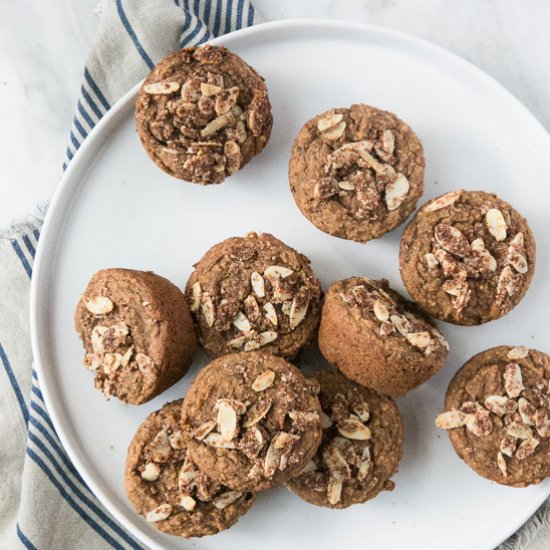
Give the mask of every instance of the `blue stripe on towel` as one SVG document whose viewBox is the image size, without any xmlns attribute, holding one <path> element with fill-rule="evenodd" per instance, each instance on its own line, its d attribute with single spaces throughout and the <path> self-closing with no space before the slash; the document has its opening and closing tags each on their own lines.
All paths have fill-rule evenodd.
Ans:
<svg viewBox="0 0 550 550">
<path fill-rule="evenodd" d="M 86 66 L 84 72 L 84 76 L 86 81 L 101 103 L 106 110 L 110 110 L 110 105 L 103 94 L 93 78 L 89 72 Z M 101 114 L 97 115 L 101 117 Z"/>
<path fill-rule="evenodd" d="M 122 0 L 116 0 L 117 11 L 121 21 L 141 57 L 148 67 L 152 70 L 154 66 L 153 62 L 142 46 L 125 13 L 122 4 Z"/>
<path fill-rule="evenodd" d="M 30 279 L 32 273 L 32 269 L 23 252 L 17 240 L 12 240 L 11 243 L 13 248 L 20 260 L 26 272 Z"/>
<path fill-rule="evenodd" d="M 34 260 L 35 254 L 35 248 L 32 243 L 28 235 L 24 235 L 22 238 L 29 253 Z"/>
<path fill-rule="evenodd" d="M 84 87 L 85 86 L 81 86 L 81 93 L 83 98 L 88 104 L 98 119 L 102 117 L 102 113 L 95 102 L 91 97 Z M 96 95 L 97 97 L 97 92 Z"/>
<path fill-rule="evenodd" d="M 21 410 L 25 423 L 28 424 L 29 419 L 29 415 L 27 406 L 20 388 L 7 356 L 1 343 L 0 344 L 0 359 L 2 362 L 8 378 L 15 394 Z"/>
<path fill-rule="evenodd" d="M 29 550 L 38 550 L 24 534 L 21 530 L 21 529 L 18 523 L 16 527 L 17 534 L 22 544 Z"/>
</svg>

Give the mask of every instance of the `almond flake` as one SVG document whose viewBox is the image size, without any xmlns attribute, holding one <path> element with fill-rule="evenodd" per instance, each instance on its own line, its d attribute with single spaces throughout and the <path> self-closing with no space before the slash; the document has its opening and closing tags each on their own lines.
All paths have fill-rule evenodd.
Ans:
<svg viewBox="0 0 550 550">
<path fill-rule="evenodd" d="M 220 399 L 217 403 L 217 422 L 218 430 L 225 441 L 230 441 L 234 439 L 238 433 L 237 412 L 226 400 Z"/>
<path fill-rule="evenodd" d="M 248 409 L 246 413 L 242 424 L 244 428 L 249 428 L 255 425 L 263 419 L 267 414 L 271 407 L 272 403 L 271 398 L 264 398 L 259 400 L 255 403 Z"/>
<path fill-rule="evenodd" d="M 341 500 L 341 495 L 343 486 L 343 482 L 332 477 L 328 480 L 327 491 L 327 496 L 330 504 L 335 505 Z"/>
<path fill-rule="evenodd" d="M 398 173 L 395 179 L 386 186 L 385 191 L 385 199 L 386 205 L 389 211 L 396 210 L 403 203 L 410 188 L 409 182 L 405 175 Z"/>
<path fill-rule="evenodd" d="M 342 121 L 329 129 L 322 134 L 322 138 L 330 141 L 334 141 L 340 138 L 343 134 L 345 130 L 346 126 L 346 122 Z"/>
<path fill-rule="evenodd" d="M 196 312 L 199 310 L 201 303 L 202 289 L 200 284 L 197 280 L 192 286 L 192 301 L 190 307 L 191 312 Z"/>
<path fill-rule="evenodd" d="M 536 411 L 532 404 L 529 401 L 522 397 L 520 397 L 518 401 L 518 409 L 522 420 L 525 425 L 534 426 L 535 422 L 534 416 Z"/>
<path fill-rule="evenodd" d="M 358 470 L 357 478 L 362 481 L 367 477 L 370 471 L 372 466 L 372 462 L 370 454 L 370 450 L 369 447 L 365 447 L 362 454 L 362 459 L 360 464 Z"/>
<path fill-rule="evenodd" d="M 407 334 L 412 331 L 412 326 L 408 319 L 401 315 L 390 315 L 390 319 L 394 326 L 396 327 L 400 334 L 406 337 Z"/>
<path fill-rule="evenodd" d="M 436 211 L 449 206 L 453 205 L 460 196 L 463 190 L 458 190 L 443 195 L 436 199 L 428 205 L 425 209 L 427 212 L 431 212 Z"/>
<path fill-rule="evenodd" d="M 507 354 L 507 358 L 511 360 L 515 360 L 527 357 L 529 353 L 529 348 L 528 348 L 524 346 L 519 346 L 512 348 Z"/>
<path fill-rule="evenodd" d="M 518 460 L 523 460 L 527 458 L 533 454 L 540 441 L 532 436 L 531 438 L 523 440 L 516 451 L 515 456 Z"/>
<path fill-rule="evenodd" d="M 506 428 L 506 433 L 513 438 L 520 439 L 524 440 L 532 438 L 532 430 L 528 426 L 516 421 L 511 422 Z"/>
<path fill-rule="evenodd" d="M 245 343 L 247 339 L 247 336 L 243 335 L 244 336 L 239 336 L 233 339 L 228 342 L 228 346 L 233 349 L 240 349 Z"/>
<path fill-rule="evenodd" d="M 379 300 L 375 300 L 373 304 L 373 311 L 375 316 L 379 321 L 384 322 L 388 320 L 389 316 L 389 312 L 386 306 Z"/>
<path fill-rule="evenodd" d="M 147 513 L 145 518 L 147 522 L 156 522 L 161 521 L 167 519 L 171 515 L 172 511 L 172 505 L 168 504 L 169 503 L 164 503 L 155 508 Z"/>
<path fill-rule="evenodd" d="M 308 309 L 309 301 L 306 301 L 304 305 L 298 307 L 298 302 L 295 297 L 292 301 L 291 307 L 289 315 L 290 328 L 294 329 L 302 322 L 306 315 Z"/>
<path fill-rule="evenodd" d="M 204 439 L 216 426 L 217 422 L 214 420 L 209 420 L 198 427 L 194 430 L 193 435 L 194 438 L 200 441 Z"/>
<path fill-rule="evenodd" d="M 369 407 L 367 402 L 362 400 L 357 401 L 352 403 L 352 408 L 354 412 L 359 418 L 363 422 L 367 422 L 370 418 L 370 414 Z"/>
<path fill-rule="evenodd" d="M 149 445 L 149 450 L 152 458 L 155 462 L 160 463 L 164 463 L 168 461 L 172 453 L 172 449 L 170 445 L 169 440 L 168 434 L 166 430 L 161 430 L 157 434 L 153 440 Z"/>
<path fill-rule="evenodd" d="M 338 187 L 342 190 L 347 191 L 351 191 L 355 190 L 355 186 L 352 182 L 346 181 L 342 181 L 338 182 Z"/>
<path fill-rule="evenodd" d="M 87 310 L 94 315 L 98 315 L 110 313 L 113 309 L 114 305 L 111 299 L 105 296 L 96 296 L 92 298 L 86 297 L 84 299 L 84 303 Z"/>
<path fill-rule="evenodd" d="M 458 228 L 446 223 L 439 223 L 434 230 L 434 236 L 439 245 L 445 250 L 450 253 L 462 257 L 467 256 L 471 251 L 470 245 L 462 232 Z"/>
<path fill-rule="evenodd" d="M 278 322 L 277 316 L 275 308 L 271 302 L 267 302 L 263 307 L 265 311 L 265 315 L 269 322 L 275 326 L 277 326 Z"/>
<path fill-rule="evenodd" d="M 476 411 L 472 414 L 464 414 L 464 421 L 467 428 L 470 432 L 479 437 L 486 437 L 493 431 L 493 424 L 490 417 L 490 413 L 478 404 L 476 404 Z"/>
<path fill-rule="evenodd" d="M 508 261 L 513 268 L 520 274 L 524 274 L 528 272 L 528 264 L 526 259 L 524 255 L 517 253 L 513 253 L 508 256 Z"/>
<path fill-rule="evenodd" d="M 498 241 L 502 241 L 506 239 L 507 233 L 507 226 L 502 213 L 499 209 L 492 208 L 487 211 L 486 216 L 486 224 L 489 231 L 494 238 Z"/>
<path fill-rule="evenodd" d="M 505 456 L 512 457 L 517 447 L 517 439 L 508 434 L 503 437 L 500 443 L 500 450 Z"/>
<path fill-rule="evenodd" d="M 247 341 L 244 347 L 245 352 L 258 350 L 261 346 L 259 342 L 255 340 L 251 340 Z"/>
<path fill-rule="evenodd" d="M 180 498 L 179 502 L 179 506 L 183 507 L 186 511 L 192 511 L 195 509 L 196 505 L 196 501 L 191 496 L 187 495 L 182 495 Z"/>
<path fill-rule="evenodd" d="M 476 252 L 481 259 L 484 263 L 484 267 L 488 270 L 492 272 L 496 271 L 497 267 L 497 261 L 486 248 L 483 239 L 478 238 L 471 242 L 471 247 L 472 251 Z"/>
<path fill-rule="evenodd" d="M 344 115 L 340 113 L 329 113 L 329 114 L 318 119 L 317 127 L 320 132 L 323 132 L 328 129 L 333 127 L 342 121 Z"/>
<path fill-rule="evenodd" d="M 299 475 L 300 475 L 316 471 L 317 470 L 317 466 L 313 460 L 310 460 L 305 466 L 302 470 Z"/>
<path fill-rule="evenodd" d="M 339 480 L 349 479 L 351 476 L 351 470 L 342 453 L 335 444 L 330 444 L 323 450 L 323 461 L 327 468 L 330 472 L 332 477 Z"/>
<path fill-rule="evenodd" d="M 421 331 L 423 332 L 407 333 L 406 336 L 407 340 L 414 346 L 420 349 L 424 349 L 428 346 L 431 340 L 430 334 L 426 331 Z"/>
<path fill-rule="evenodd" d="M 442 413 L 437 416 L 435 420 L 435 425 L 440 428 L 448 430 L 464 426 L 464 420 L 463 415 L 460 411 L 456 410 L 451 410 Z"/>
<path fill-rule="evenodd" d="M 232 449 L 236 448 L 235 442 L 230 440 L 225 439 L 220 433 L 210 432 L 203 440 L 203 442 L 210 446 L 217 448 L 223 448 Z"/>
<path fill-rule="evenodd" d="M 262 276 L 257 272 L 255 271 L 251 273 L 251 285 L 253 290 L 257 297 L 261 298 L 265 296 L 265 289 L 264 280 Z"/>
<path fill-rule="evenodd" d="M 426 265 L 428 269 L 432 269 L 436 267 L 439 263 L 438 259 L 436 257 L 433 253 L 426 253 L 424 257 Z"/>
<path fill-rule="evenodd" d="M 217 115 L 224 115 L 230 111 L 230 109 L 237 107 L 236 103 L 239 93 L 239 88 L 235 86 L 224 90 L 217 95 L 215 102 L 215 111 Z"/>
<path fill-rule="evenodd" d="M 281 307 L 283 313 L 288 316 L 290 315 L 290 311 L 292 306 L 292 302 L 289 300 L 285 301 L 284 301 Z"/>
<path fill-rule="evenodd" d="M 273 383 L 275 379 L 275 372 L 269 369 L 261 373 L 255 380 L 252 385 L 252 389 L 256 392 L 260 392 L 272 387 Z"/>
<path fill-rule="evenodd" d="M 349 418 L 339 422 L 337 427 L 339 433 L 348 439 L 357 440 L 369 440 L 371 437 L 371 433 L 370 429 L 366 426 L 359 420 L 353 418 Z"/>
<path fill-rule="evenodd" d="M 502 452 L 499 451 L 497 454 L 497 463 L 500 470 L 505 477 L 507 477 L 507 464 Z"/>
<path fill-rule="evenodd" d="M 279 334 L 275 331 L 264 331 L 259 334 L 260 344 L 260 346 L 263 346 L 276 340 Z"/>
<path fill-rule="evenodd" d="M 522 378 L 521 367 L 515 363 L 511 363 L 506 366 L 506 368 L 503 376 L 506 392 L 510 398 L 517 398 L 524 389 Z"/>
<path fill-rule="evenodd" d="M 487 409 L 491 412 L 499 416 L 502 416 L 506 414 L 510 414 L 516 411 L 517 407 L 516 401 L 505 396 L 495 395 L 490 395 L 485 398 L 484 402 Z"/>
<path fill-rule="evenodd" d="M 251 331 L 251 325 L 248 319 L 241 310 L 239 311 L 235 317 L 232 323 L 238 330 L 246 333 Z"/>
<path fill-rule="evenodd" d="M 212 502 L 217 509 L 224 509 L 238 500 L 242 496 L 242 492 L 236 491 L 228 491 L 215 497 Z"/>
<path fill-rule="evenodd" d="M 281 266 L 273 265 L 275 266 L 269 266 L 264 272 L 264 276 L 269 278 L 278 277 L 285 278 L 291 275 L 295 272 L 288 268 Z"/>
<path fill-rule="evenodd" d="M 201 131 L 201 137 L 205 138 L 210 136 L 214 134 L 218 131 L 226 127 L 230 122 L 234 120 L 234 115 L 232 111 L 229 111 L 219 116 L 208 123 Z"/>
<path fill-rule="evenodd" d="M 108 376 L 112 376 L 121 365 L 121 354 L 117 353 L 105 353 L 103 357 L 102 364 L 104 373 Z"/>
<path fill-rule="evenodd" d="M 201 83 L 201 93 L 205 96 L 211 96 L 216 94 L 223 90 L 220 86 L 218 86 L 208 83 L 203 83 L 205 82 Z"/>
<path fill-rule="evenodd" d="M 155 462 L 150 462 L 145 465 L 144 469 L 141 473 L 141 478 L 147 481 L 152 482 L 156 481 L 158 479 L 160 472 L 160 467 Z"/>
<path fill-rule="evenodd" d="M 322 427 L 323 429 L 327 429 L 331 427 L 332 425 L 332 421 L 328 415 L 323 411 L 321 411 L 321 421 Z"/>
<path fill-rule="evenodd" d="M 169 437 L 170 446 L 174 449 L 180 450 L 185 448 L 186 447 L 185 442 L 185 438 L 182 431 L 180 430 L 175 430 Z"/>
<path fill-rule="evenodd" d="M 279 466 L 280 462 L 281 454 L 279 450 L 275 448 L 273 442 L 272 442 L 267 451 L 265 456 L 263 468 L 263 473 L 265 477 L 271 477 L 275 472 Z"/>
<path fill-rule="evenodd" d="M 395 145 L 395 137 L 392 131 L 386 128 L 382 134 L 380 141 L 374 148 L 379 157 L 386 161 L 390 158 L 394 151 Z"/>
<path fill-rule="evenodd" d="M 540 408 L 535 412 L 534 418 L 535 426 L 538 432 L 541 437 L 550 437 L 550 411 Z"/>
<path fill-rule="evenodd" d="M 201 298 L 201 309 L 205 319 L 205 321 L 208 327 L 212 327 L 214 323 L 214 307 L 211 296 L 208 292 L 203 292 Z"/>
<path fill-rule="evenodd" d="M 247 296 L 243 302 L 244 306 L 244 311 L 248 318 L 254 321 L 258 319 L 260 315 L 260 311 L 258 303 L 255 297 L 251 294 L 252 295 Z"/>
<path fill-rule="evenodd" d="M 177 82 L 158 82 L 156 83 L 148 84 L 143 87 L 143 91 L 148 94 L 153 95 L 166 95 L 174 93 L 178 91 L 181 85 Z"/>
</svg>

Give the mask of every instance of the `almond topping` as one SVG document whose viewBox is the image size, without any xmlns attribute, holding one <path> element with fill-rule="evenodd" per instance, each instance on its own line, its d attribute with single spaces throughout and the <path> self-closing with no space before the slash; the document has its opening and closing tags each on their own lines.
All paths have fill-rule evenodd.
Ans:
<svg viewBox="0 0 550 550">
<path fill-rule="evenodd" d="M 276 311 L 272 303 L 271 302 L 267 302 L 263 307 L 265 311 L 265 315 L 269 322 L 275 326 L 277 326 L 278 322 Z"/>
<path fill-rule="evenodd" d="M 295 297 L 292 301 L 289 317 L 290 324 L 290 328 L 293 329 L 297 327 L 301 323 L 305 317 L 308 309 L 309 301 L 306 301 L 304 305 L 298 307 L 298 302 Z"/>
<path fill-rule="evenodd" d="M 327 491 L 327 496 L 330 504 L 334 505 L 338 503 L 341 499 L 341 495 L 343 486 L 343 482 L 332 477 L 328 480 Z"/>
<path fill-rule="evenodd" d="M 436 257 L 433 253 L 426 253 L 424 257 L 426 265 L 428 269 L 432 269 L 436 267 L 439 263 L 439 262 Z"/>
<path fill-rule="evenodd" d="M 425 209 L 427 212 L 431 212 L 436 211 L 449 206 L 453 205 L 460 196 L 463 190 L 458 190 L 445 194 L 438 198 L 428 205 Z"/>
<path fill-rule="evenodd" d="M 272 342 L 277 339 L 278 335 L 276 331 L 264 331 L 259 334 L 260 342 L 260 346 L 263 346 L 267 344 Z"/>
<path fill-rule="evenodd" d="M 251 282 L 252 288 L 255 294 L 260 298 L 265 296 L 265 286 L 263 277 L 259 273 L 255 271 L 251 273 Z"/>
<path fill-rule="evenodd" d="M 522 377 L 521 369 L 519 365 L 515 363 L 509 363 L 506 367 L 503 377 L 506 391 L 509 397 L 514 398 L 518 397 L 524 388 L 523 384 Z"/>
<path fill-rule="evenodd" d="M 141 474 L 141 478 L 147 481 L 152 482 L 156 481 L 158 479 L 160 472 L 160 467 L 155 462 L 150 462 L 146 464 L 144 469 Z"/>
<path fill-rule="evenodd" d="M 211 96 L 217 94 L 223 89 L 219 86 L 218 86 L 208 83 L 203 83 L 205 82 L 201 83 L 201 93 L 205 96 Z"/>
<path fill-rule="evenodd" d="M 143 87 L 143 91 L 148 94 L 153 95 L 166 95 L 174 93 L 178 91 L 181 85 L 177 82 L 158 82 L 156 83 L 148 84 Z"/>
<path fill-rule="evenodd" d="M 285 278 L 289 276 L 293 273 L 293 270 L 282 266 L 269 266 L 264 272 L 264 276 L 269 278 L 272 277 L 277 277 Z"/>
<path fill-rule="evenodd" d="M 345 120 L 336 125 L 326 131 L 322 134 L 322 138 L 330 141 L 334 141 L 340 138 L 343 134 L 345 130 L 346 126 Z"/>
<path fill-rule="evenodd" d="M 155 522 L 164 520 L 168 518 L 171 514 L 173 509 L 171 505 L 167 503 L 164 503 L 155 508 L 147 513 L 145 517 L 147 522 Z"/>
<path fill-rule="evenodd" d="M 237 411 L 227 400 L 219 399 L 216 404 L 218 412 L 217 415 L 217 422 L 218 430 L 224 440 L 229 441 L 235 438 L 238 432 L 237 415 Z"/>
<path fill-rule="evenodd" d="M 212 432 L 207 435 L 203 440 L 203 442 L 210 446 L 217 448 L 225 448 L 232 449 L 236 448 L 235 441 L 225 439 L 220 433 Z"/>
<path fill-rule="evenodd" d="M 535 425 L 535 413 L 536 411 L 532 404 L 524 398 L 520 397 L 518 401 L 518 407 L 521 418 L 524 424 L 531 426 Z"/>
<path fill-rule="evenodd" d="M 511 360 L 515 360 L 527 357 L 529 353 L 529 348 L 523 346 L 519 346 L 511 349 L 507 354 L 507 358 Z"/>
<path fill-rule="evenodd" d="M 214 307 L 211 296 L 208 292 L 203 292 L 201 299 L 201 309 L 205 319 L 205 321 L 208 327 L 212 327 L 214 323 Z"/>
<path fill-rule="evenodd" d="M 355 186 L 352 182 L 346 181 L 342 181 L 338 182 L 338 187 L 342 190 L 347 191 L 351 191 L 355 190 Z"/>
<path fill-rule="evenodd" d="M 499 209 L 492 208 L 487 211 L 486 216 L 486 224 L 491 235 L 498 241 L 502 241 L 506 239 L 507 233 L 507 226 L 502 213 Z"/>
<path fill-rule="evenodd" d="M 339 433 L 348 439 L 357 440 L 369 440 L 371 437 L 371 433 L 370 429 L 357 419 L 353 418 L 348 418 L 348 419 L 340 421 L 337 426 Z"/>
<path fill-rule="evenodd" d="M 437 427 L 448 430 L 464 426 L 464 422 L 463 415 L 460 411 L 456 410 L 451 410 L 439 414 L 435 420 L 435 423 Z"/>
<path fill-rule="evenodd" d="M 389 316 L 389 312 L 386 306 L 379 300 L 375 300 L 373 304 L 373 311 L 375 316 L 379 321 L 384 322 L 388 320 Z"/>
<path fill-rule="evenodd" d="M 190 307 L 191 312 L 196 312 L 200 309 L 201 301 L 202 289 L 200 284 L 197 280 L 192 286 L 192 301 Z"/>
<path fill-rule="evenodd" d="M 395 179 L 385 187 L 385 199 L 386 205 L 389 211 L 396 210 L 404 201 L 409 191 L 410 187 L 408 179 L 402 174 L 398 173 Z"/>
<path fill-rule="evenodd" d="M 252 389 L 256 392 L 260 392 L 272 387 L 273 383 L 275 379 L 275 372 L 269 369 L 259 375 L 255 380 L 252 385 Z"/>
<path fill-rule="evenodd" d="M 271 407 L 272 403 L 271 398 L 264 398 L 259 400 L 255 403 L 248 409 L 246 413 L 242 424 L 244 428 L 249 428 L 253 426 L 262 420 L 267 414 Z"/>
<path fill-rule="evenodd" d="M 426 331 L 421 331 L 423 332 L 407 333 L 406 336 L 407 340 L 414 346 L 420 349 L 426 348 L 429 344 L 431 340 L 430 334 Z"/>
<path fill-rule="evenodd" d="M 193 435 L 194 438 L 200 441 L 204 439 L 216 426 L 217 422 L 214 420 L 209 420 L 198 427 L 194 430 Z"/>
<path fill-rule="evenodd" d="M 510 414 L 516 411 L 517 407 L 516 401 L 505 396 L 491 395 L 486 397 L 484 401 L 486 406 L 489 411 L 499 416 L 502 416 L 506 414 Z"/>
<path fill-rule="evenodd" d="M 99 315 L 109 313 L 114 309 L 114 305 L 111 299 L 105 296 L 96 296 L 92 298 L 84 297 L 84 302 L 86 309 L 91 313 L 95 315 Z"/>
<path fill-rule="evenodd" d="M 212 502 L 217 509 L 224 509 L 238 500 L 242 496 L 242 492 L 236 491 L 228 491 L 215 497 Z"/>
<path fill-rule="evenodd" d="M 515 455 L 518 460 L 523 460 L 527 458 L 533 454 L 537 446 L 539 445 L 540 441 L 533 437 L 532 438 L 526 439 L 520 444 L 517 450 Z"/>
<path fill-rule="evenodd" d="M 251 328 L 251 325 L 248 319 L 241 310 L 239 311 L 235 317 L 232 323 L 237 329 L 243 332 L 250 332 Z"/>
<path fill-rule="evenodd" d="M 499 451 L 497 454 L 497 462 L 498 466 L 502 473 L 506 478 L 507 474 L 507 464 L 502 452 Z"/>
<path fill-rule="evenodd" d="M 318 118 L 317 127 L 320 132 L 323 132 L 328 129 L 333 127 L 342 121 L 344 115 L 340 113 L 331 113 L 319 119 Z"/>
<path fill-rule="evenodd" d="M 182 495 L 179 501 L 179 505 L 188 511 L 192 511 L 195 509 L 196 505 L 196 501 L 191 496 L 187 495 Z"/>
</svg>

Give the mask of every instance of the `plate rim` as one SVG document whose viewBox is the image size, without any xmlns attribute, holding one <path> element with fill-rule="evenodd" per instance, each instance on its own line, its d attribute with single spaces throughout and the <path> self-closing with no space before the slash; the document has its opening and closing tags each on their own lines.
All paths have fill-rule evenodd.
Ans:
<svg viewBox="0 0 550 550">
<path fill-rule="evenodd" d="M 118 99 L 98 122 L 81 145 L 56 186 L 42 229 L 36 252 L 30 287 L 30 302 L 29 317 L 32 355 L 46 408 L 65 451 L 78 472 L 92 492 L 112 516 L 141 543 L 155 549 L 162 550 L 162 546 L 131 521 L 127 520 L 124 514 L 94 479 L 81 458 L 82 451 L 71 443 L 71 426 L 66 427 L 59 413 L 56 403 L 54 381 L 51 387 L 47 375 L 46 344 L 41 342 L 49 333 L 47 329 L 42 332 L 39 315 L 42 304 L 47 304 L 49 300 L 47 289 L 49 274 L 42 266 L 48 263 L 47 251 L 54 245 L 50 262 L 55 263 L 55 243 L 50 243 L 49 234 L 62 229 L 66 217 L 61 207 L 78 192 L 79 183 L 76 177 L 83 167 L 87 169 L 103 147 L 97 138 L 115 126 L 137 94 L 143 80 L 141 80 Z M 364 32 L 366 36 L 380 37 L 422 48 L 427 52 L 448 59 L 451 63 L 460 65 L 474 78 L 490 87 L 492 92 L 500 95 L 529 129 L 529 137 L 535 136 L 537 141 L 545 145 L 550 153 L 550 135 L 539 120 L 516 96 L 493 77 L 472 63 L 449 50 L 429 40 L 405 32 L 376 25 L 337 19 L 309 18 L 292 18 L 261 23 L 222 35 L 207 42 L 216 46 L 250 35 L 268 33 L 272 31 L 293 29 L 306 31 L 316 29 L 323 31 L 347 30 L 354 33 Z M 496 535 L 487 550 L 491 550 L 515 532 L 531 517 L 550 494 L 550 485 L 546 492 L 541 491 L 540 499 L 533 499 L 534 506 L 521 516 L 521 521 L 514 522 Z M 548 165 L 530 139 L 529 145 L 541 157 L 542 165 Z M 344 40 L 347 36 L 338 37 Z"/>
</svg>

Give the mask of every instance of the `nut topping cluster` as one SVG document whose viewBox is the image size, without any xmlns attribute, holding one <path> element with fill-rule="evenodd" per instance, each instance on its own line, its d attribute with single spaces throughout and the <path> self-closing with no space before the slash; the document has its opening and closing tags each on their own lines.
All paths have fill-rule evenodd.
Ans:
<svg viewBox="0 0 550 550">
<path fill-rule="evenodd" d="M 231 398 L 221 398 L 216 401 L 211 418 L 194 429 L 190 435 L 196 440 L 214 448 L 233 449 L 243 453 L 251 464 L 248 474 L 248 478 L 255 481 L 265 478 L 270 479 L 277 470 L 284 471 L 288 466 L 301 460 L 300 453 L 293 452 L 295 443 L 300 440 L 303 434 L 319 424 L 319 415 L 315 412 L 308 412 L 292 409 L 276 412 L 277 417 L 271 415 L 268 422 L 267 416 L 272 411 L 273 403 L 268 391 L 275 383 L 278 376 L 284 384 L 292 384 L 292 374 L 278 374 L 270 369 L 266 369 L 250 382 L 250 387 L 258 397 L 252 402 L 248 401 L 244 402 Z"/>
<path fill-rule="evenodd" d="M 370 446 L 371 434 L 369 427 L 370 413 L 368 403 L 357 393 L 349 391 L 347 395 L 337 393 L 331 397 L 321 396 L 321 401 L 323 412 L 323 441 L 315 457 L 306 466 L 297 479 L 301 483 L 317 492 L 326 494 L 326 498 L 331 505 L 337 505 L 342 499 L 342 492 L 346 482 L 352 483 L 356 480 L 366 483 L 367 478 L 372 477 L 369 483 L 376 484 L 378 480 L 372 476 L 373 468 L 373 459 Z"/>
<path fill-rule="evenodd" d="M 96 372 L 95 385 L 107 398 L 116 393 L 116 381 L 121 368 L 139 371 L 146 380 L 154 375 L 156 367 L 152 358 L 147 354 L 140 352 L 136 352 L 130 327 L 121 320 L 112 324 L 103 317 L 114 311 L 116 306 L 108 296 L 97 296 L 91 297 L 87 296 L 83 299 L 86 310 L 95 317 L 99 317 L 105 319 L 105 325 L 101 318 L 91 331 L 90 342 L 93 351 L 85 354 L 84 361 L 86 368 Z"/>
<path fill-rule="evenodd" d="M 392 164 L 395 164 L 395 134 L 389 129 L 380 132 L 377 138 L 347 143 L 338 147 L 336 142 L 344 135 L 346 124 L 342 114 L 330 112 L 318 120 L 317 127 L 323 141 L 335 148 L 328 156 L 324 168 L 325 175 L 314 183 L 314 196 L 317 201 L 338 200 L 358 220 L 378 220 L 385 212 L 397 210 L 406 198 L 410 188 L 409 181 L 405 175 L 396 171 Z"/>
<path fill-rule="evenodd" d="M 203 291 L 200 281 L 196 281 L 192 286 L 189 300 L 191 311 L 209 327 L 225 334 L 230 349 L 237 351 L 249 351 L 256 350 L 278 339 L 280 335 L 287 334 L 297 328 L 303 321 L 307 314 L 312 294 L 311 284 L 299 273 L 283 265 L 271 265 L 262 272 L 250 271 L 245 298 L 214 296 L 207 291 Z"/>
<path fill-rule="evenodd" d="M 435 423 L 439 427 L 447 430 L 464 427 L 474 436 L 482 438 L 491 435 L 496 428 L 503 433 L 495 460 L 504 477 L 508 476 L 508 467 L 507 458 L 522 461 L 534 454 L 542 438 L 550 438 L 550 385 L 542 379 L 533 388 L 524 387 L 522 367 L 514 361 L 527 357 L 529 350 L 524 347 L 514 347 L 507 353 L 508 361 L 502 374 L 502 394 L 485 395 L 483 400 L 466 401 L 458 408 L 441 413 L 436 419 Z"/>
<path fill-rule="evenodd" d="M 379 324 L 379 334 L 383 337 L 394 334 L 400 334 L 409 344 L 422 352 L 425 356 L 429 356 L 442 345 L 448 349 L 448 344 L 442 335 L 435 327 L 411 312 L 402 307 L 386 292 L 367 278 L 363 278 L 363 283 L 355 286 L 340 294 L 342 301 L 351 306 L 361 308 L 362 316 Z"/>
<path fill-rule="evenodd" d="M 442 286 L 443 290 L 452 297 L 453 308 L 460 312 L 469 304 L 472 294 L 472 285 L 474 281 L 492 278 L 498 272 L 498 278 L 494 298 L 495 304 L 500 305 L 508 298 L 512 297 L 520 290 L 523 283 L 522 277 L 529 270 L 524 243 L 524 236 L 522 232 L 511 235 L 506 219 L 510 217 L 507 212 L 503 212 L 488 201 L 484 205 L 484 220 L 488 235 L 477 237 L 470 242 L 460 229 L 450 223 L 442 222 L 435 226 L 432 241 L 431 251 L 425 254 L 424 260 L 428 269 L 441 269 L 445 280 Z M 454 191 L 439 198 L 425 208 L 428 213 L 452 206 L 460 197 L 462 191 Z"/>
</svg>

